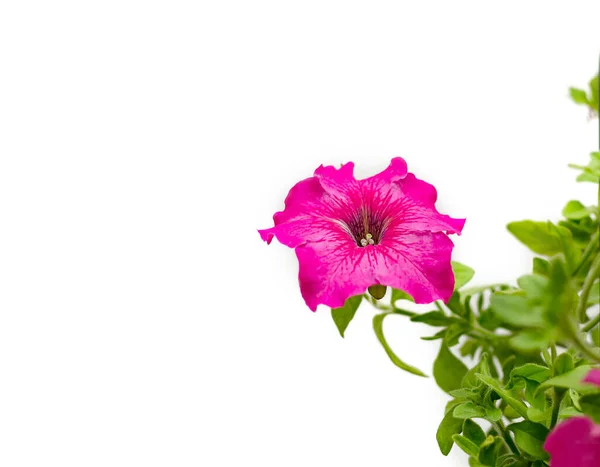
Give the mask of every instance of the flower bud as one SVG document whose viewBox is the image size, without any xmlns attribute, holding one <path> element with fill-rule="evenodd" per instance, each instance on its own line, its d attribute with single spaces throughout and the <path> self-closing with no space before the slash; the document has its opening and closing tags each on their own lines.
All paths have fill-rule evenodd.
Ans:
<svg viewBox="0 0 600 467">
<path fill-rule="evenodd" d="M 387 287 L 383 285 L 377 284 L 370 286 L 368 289 L 369 294 L 375 299 L 378 300 L 384 297 L 386 292 Z"/>
</svg>

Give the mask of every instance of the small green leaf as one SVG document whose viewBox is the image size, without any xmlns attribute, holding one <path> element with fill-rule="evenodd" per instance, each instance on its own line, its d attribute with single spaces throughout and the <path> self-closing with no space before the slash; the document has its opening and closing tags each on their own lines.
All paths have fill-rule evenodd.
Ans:
<svg viewBox="0 0 600 467">
<path fill-rule="evenodd" d="M 455 279 L 455 283 L 454 288 L 455 291 L 459 289 L 465 285 L 471 280 L 474 275 L 474 270 L 468 266 L 455 261 L 451 261 L 451 264 Z"/>
<path fill-rule="evenodd" d="M 479 454 L 479 446 L 464 436 L 456 434 L 451 437 L 457 445 L 466 453 L 471 456 L 477 458 Z"/>
<path fill-rule="evenodd" d="M 583 413 L 593 419 L 596 423 L 600 423 L 600 394 L 586 394 L 579 399 L 579 403 L 581 407 Z"/>
<path fill-rule="evenodd" d="M 434 377 L 439 387 L 446 392 L 461 388 L 461 382 L 463 377 L 468 371 L 467 367 L 456 357 L 452 353 L 443 342 L 437 357 L 434 363 L 433 370 Z"/>
<path fill-rule="evenodd" d="M 589 103 L 586 92 L 583 90 L 571 87 L 569 90 L 571 98 L 574 102 L 578 104 L 589 105 Z"/>
<path fill-rule="evenodd" d="M 333 309 L 331 311 L 332 317 L 337 328 L 341 336 L 344 337 L 345 330 L 354 317 L 357 310 L 360 304 L 362 299 L 362 295 L 358 295 L 353 297 L 348 298 L 342 307 Z"/>
<path fill-rule="evenodd" d="M 444 341 L 449 348 L 453 347 L 454 345 L 458 344 L 460 337 L 471 330 L 471 326 L 465 322 L 456 322 L 448 327 L 444 337 Z"/>
<path fill-rule="evenodd" d="M 584 393 L 599 392 L 600 390 L 597 386 L 591 383 L 584 383 L 583 380 L 589 371 L 595 367 L 587 365 L 581 365 L 571 371 L 549 379 L 540 385 L 539 390 L 544 390 L 547 388 L 552 386 L 561 388 L 572 389 L 580 393 Z"/>
<path fill-rule="evenodd" d="M 519 240 L 531 250 L 536 253 L 547 256 L 552 256 L 563 251 L 562 240 L 552 228 L 554 226 L 549 222 L 539 222 L 528 220 L 512 222 L 507 225 L 507 229 Z M 563 226 L 558 229 L 563 229 L 568 232 Z"/>
<path fill-rule="evenodd" d="M 511 371 L 509 384 L 507 385 L 507 389 L 511 389 L 515 387 L 520 380 L 530 380 L 541 383 L 547 380 L 550 375 L 550 369 L 544 366 L 532 363 L 530 363 L 516 367 Z"/>
<path fill-rule="evenodd" d="M 545 440 L 549 432 L 547 428 L 541 424 L 528 421 L 524 421 L 517 423 L 513 423 L 506 428 L 514 433 L 516 443 L 519 448 L 526 453 L 539 459 L 548 459 L 548 455 L 543 446 Z"/>
<path fill-rule="evenodd" d="M 485 410 L 486 413 L 485 416 L 486 419 L 491 422 L 495 422 L 499 421 L 502 417 L 502 410 L 494 406 L 490 406 L 492 407 L 486 407 Z"/>
<path fill-rule="evenodd" d="M 573 359 L 571 355 L 565 352 L 559 355 L 554 362 L 553 367 L 554 376 L 558 376 L 563 374 L 568 373 L 574 369 L 574 364 Z"/>
<path fill-rule="evenodd" d="M 461 356 L 466 357 L 464 356 L 469 356 L 473 357 L 479 348 L 480 346 L 480 342 L 476 340 L 472 339 L 468 339 L 470 340 L 465 341 L 463 345 L 461 346 L 460 351 Z"/>
<path fill-rule="evenodd" d="M 490 436 L 485 437 L 487 438 L 480 444 L 479 460 L 481 464 L 487 466 L 491 466 L 495 465 L 497 460 L 498 454 L 503 444 L 501 438 L 497 436 Z"/>
<path fill-rule="evenodd" d="M 476 405 L 472 402 L 469 402 L 465 402 L 459 405 L 454 409 L 453 414 L 455 418 L 465 419 L 476 418 L 485 418 L 485 408 Z"/>
<path fill-rule="evenodd" d="M 539 274 L 544 276 L 548 276 L 549 270 L 549 263 L 548 261 L 538 257 L 533 258 L 533 271 L 535 274 Z"/>
<path fill-rule="evenodd" d="M 422 340 L 431 341 L 440 339 L 444 338 L 444 337 L 446 333 L 446 329 L 442 329 L 441 331 L 432 336 L 421 337 Z"/>
<path fill-rule="evenodd" d="M 529 461 L 520 458 L 520 456 L 518 457 L 513 454 L 505 454 L 497 458 L 495 467 L 526 467 L 530 466 Z"/>
<path fill-rule="evenodd" d="M 593 210 L 584 206 L 580 201 L 572 200 L 567 203 L 562 212 L 562 214 L 565 218 L 573 220 L 579 220 L 588 217 Z"/>
<path fill-rule="evenodd" d="M 462 433 L 463 420 L 455 418 L 453 415 L 453 410 L 449 410 L 445 415 L 436 432 L 436 439 L 441 452 L 445 456 L 447 456 L 451 449 L 454 442 L 452 438 L 453 435 Z"/>
<path fill-rule="evenodd" d="M 544 319 L 539 311 L 532 310 L 526 297 L 515 293 L 497 292 L 492 297 L 491 306 L 498 318 L 505 323 L 517 327 L 543 327 L 545 323 Z"/>
<path fill-rule="evenodd" d="M 524 403 L 512 396 L 508 390 L 506 390 L 500 386 L 500 383 L 493 378 L 489 376 L 481 374 L 476 374 L 477 378 L 492 389 L 509 405 L 522 416 L 527 419 L 527 408 Z"/>
<path fill-rule="evenodd" d="M 447 326 L 451 324 L 457 320 L 447 316 L 440 311 L 432 311 L 422 314 L 417 314 L 409 319 L 414 322 L 419 322 L 427 324 L 431 326 L 438 327 Z"/>
<path fill-rule="evenodd" d="M 385 352 L 393 363 L 400 368 L 410 373 L 420 376 L 426 377 L 426 375 L 418 369 L 412 366 L 407 364 L 400 359 L 396 355 L 392 350 L 386 340 L 384 336 L 382 327 L 384 318 L 390 313 L 384 313 L 373 316 L 373 327 L 376 335 L 381 344 L 384 348 Z"/>
</svg>

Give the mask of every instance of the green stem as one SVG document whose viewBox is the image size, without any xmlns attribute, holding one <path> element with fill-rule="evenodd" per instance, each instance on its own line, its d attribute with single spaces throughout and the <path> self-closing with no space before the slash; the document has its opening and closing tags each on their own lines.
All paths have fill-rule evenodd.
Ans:
<svg viewBox="0 0 600 467">
<path fill-rule="evenodd" d="M 584 332 L 588 332 L 592 330 L 596 325 L 600 323 L 600 313 L 596 316 L 586 324 L 583 326 L 582 331 Z"/>
<path fill-rule="evenodd" d="M 368 294 L 364 294 L 363 297 L 367 301 L 372 305 L 379 310 L 402 315 L 409 317 L 415 316 L 419 313 L 412 312 L 405 310 L 392 306 L 380 303 Z"/>
<path fill-rule="evenodd" d="M 519 456 L 521 455 L 516 445 L 512 439 L 510 435 L 506 430 L 502 421 L 503 420 L 498 420 L 497 422 L 491 423 L 493 427 L 502 437 L 504 441 L 507 446 L 515 455 Z"/>
<path fill-rule="evenodd" d="M 596 362 L 600 363 L 600 355 L 594 349 L 590 348 L 590 346 L 580 335 L 575 328 L 574 326 L 570 333 L 571 340 L 575 347 L 583 354 Z"/>
<path fill-rule="evenodd" d="M 580 261 L 578 265 L 572 274 L 572 277 L 576 277 L 577 275 L 585 265 L 592 255 L 598 246 L 599 241 L 600 237 L 600 230 L 593 235 L 584 252 Z M 599 209 L 600 207 L 600 183 L 599 185 Z M 599 224 L 599 230 L 600 228 L 600 222 Z"/>
<path fill-rule="evenodd" d="M 585 279 L 579 301 L 576 315 L 580 321 L 585 320 L 585 313 L 587 309 L 587 304 L 589 295 L 592 287 L 595 281 L 600 275 L 600 255 L 594 261 L 586 278 Z"/>
<path fill-rule="evenodd" d="M 560 395 L 554 386 L 552 389 L 552 397 L 553 403 L 551 419 L 550 428 L 552 428 L 556 425 L 558 418 L 560 407 L 561 402 L 565 392 L 563 392 Z"/>
<path fill-rule="evenodd" d="M 488 338 L 488 339 L 494 341 L 496 341 L 503 336 L 501 336 L 480 326 L 477 322 L 473 322 L 475 323 L 472 323 L 472 329 L 483 337 Z"/>
</svg>

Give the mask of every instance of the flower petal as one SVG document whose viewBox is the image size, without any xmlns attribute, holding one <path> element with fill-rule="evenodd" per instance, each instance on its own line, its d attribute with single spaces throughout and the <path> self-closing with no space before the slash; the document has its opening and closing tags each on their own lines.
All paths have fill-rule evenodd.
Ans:
<svg viewBox="0 0 600 467">
<path fill-rule="evenodd" d="M 437 199 L 437 191 L 432 185 L 416 178 L 414 174 L 408 173 L 405 161 L 400 158 L 394 158 L 387 169 L 379 174 L 359 182 L 363 193 L 364 199 L 369 200 L 373 210 L 385 211 L 399 215 L 404 225 L 407 230 L 419 230 L 435 232 L 445 231 L 449 234 L 454 233 L 460 234 L 466 219 L 455 219 L 439 213 L 435 207 L 435 203 Z"/>
<path fill-rule="evenodd" d="M 573 417 L 558 424 L 545 440 L 544 448 L 551 456 L 551 467 L 596 467 L 600 465 L 600 437 L 596 432 L 596 427 L 593 421 L 586 417 Z"/>
<path fill-rule="evenodd" d="M 416 232 L 394 232 L 386 234 L 381 244 L 376 246 L 379 258 L 376 276 L 380 283 L 394 288 L 402 290 L 411 295 L 416 303 L 430 303 L 439 299 L 447 302 L 453 293 L 454 283 L 454 277 L 450 261 L 453 247 L 453 243 L 445 234 L 438 232 L 434 233 L 430 232 L 414 231 Z"/>
<path fill-rule="evenodd" d="M 354 163 L 348 162 L 338 169 L 332 166 L 321 166 L 314 171 L 314 176 L 320 183 L 323 189 L 331 196 L 346 205 L 349 201 L 356 202 L 360 202 L 360 186 L 353 174 Z"/>
<path fill-rule="evenodd" d="M 410 172 L 399 184 L 403 194 L 406 198 L 403 205 L 404 209 L 402 223 L 404 228 L 412 230 L 425 230 L 435 232 L 445 231 L 449 234 L 455 233 L 460 234 L 465 223 L 465 219 L 456 219 L 446 215 L 440 214 L 435 207 L 435 203 L 437 199 L 437 192 L 435 188 L 428 183 L 418 179 Z"/>
<path fill-rule="evenodd" d="M 373 268 L 374 259 L 372 247 L 360 248 L 353 242 L 338 237 L 327 239 L 317 243 L 306 244 L 296 248 L 296 253 L 299 263 L 299 282 L 302 295 L 308 307 L 314 312 L 320 303 L 335 308 L 343 306 L 347 298 L 364 293 L 368 287 L 375 283 Z"/>
<path fill-rule="evenodd" d="M 382 172 L 366 179 L 358 181 L 362 190 L 366 193 L 377 193 L 383 197 L 391 190 L 397 190 L 397 185 L 396 183 L 405 178 L 407 174 L 407 165 L 403 158 L 395 157 L 391 161 L 389 166 Z"/>
<path fill-rule="evenodd" d="M 310 177 L 295 184 L 285 199 L 285 211 L 276 212 L 273 218 L 275 226 L 269 229 L 259 230 L 262 239 L 268 243 L 272 241 L 273 236 L 276 236 L 280 243 L 292 248 L 310 241 L 318 241 L 325 237 L 334 226 L 332 220 L 326 216 L 327 210 L 324 204 L 328 196 L 323 189 L 319 181 L 314 177 Z"/>
<path fill-rule="evenodd" d="M 333 236 L 320 242 L 305 244 L 295 249 L 299 262 L 299 279 L 302 296 L 310 309 L 315 311 L 319 303 L 334 308 L 343 306 L 347 298 L 364 293 L 369 286 L 379 284 L 403 290 L 410 294 L 417 303 L 429 303 L 438 299 L 447 301 L 453 293 L 454 279 L 450 262 L 453 244 L 444 233 L 417 232 L 405 235 L 398 239 L 385 241 L 378 245 L 372 245 L 362 248 L 345 238 L 342 231 L 338 237 Z"/>
<path fill-rule="evenodd" d="M 583 380 L 583 382 L 592 383 L 600 387 L 600 369 L 591 369 Z"/>
</svg>

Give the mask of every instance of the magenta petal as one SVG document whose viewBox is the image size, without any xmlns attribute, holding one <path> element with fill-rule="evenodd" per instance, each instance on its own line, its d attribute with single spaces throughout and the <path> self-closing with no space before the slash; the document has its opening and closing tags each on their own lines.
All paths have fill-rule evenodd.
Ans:
<svg viewBox="0 0 600 467">
<path fill-rule="evenodd" d="M 592 420 L 586 417 L 573 417 L 558 424 L 545 440 L 544 448 L 551 456 L 550 467 L 596 467 L 600 466 L 600 432 Z"/>
<path fill-rule="evenodd" d="M 280 243 L 292 248 L 309 241 L 319 241 L 332 227 L 332 221 L 324 217 L 326 209 L 323 203 L 323 198 L 328 198 L 317 178 L 311 177 L 297 183 L 290 191 L 285 200 L 285 211 L 277 212 L 273 217 L 275 226 L 269 229 L 259 230 L 262 239 L 269 244 L 275 235 Z"/>
<path fill-rule="evenodd" d="M 338 169 L 332 166 L 321 166 L 314 171 L 314 176 L 320 183 L 323 189 L 330 195 L 345 203 L 356 197 L 360 198 L 360 188 L 358 183 L 353 174 L 354 163 L 348 162 Z"/>
<path fill-rule="evenodd" d="M 296 254 L 299 261 L 299 282 L 302 295 L 308 307 L 314 312 L 320 303 L 333 308 L 342 307 L 348 297 L 364 293 L 369 286 L 374 284 L 372 248 L 359 248 L 353 243 L 336 238 L 313 244 L 309 244 L 296 248 Z"/>
<path fill-rule="evenodd" d="M 405 195 L 403 218 L 401 222 L 404 228 L 413 230 L 425 230 L 435 232 L 444 231 L 449 234 L 454 233 L 460 234 L 465 224 L 465 219 L 456 219 L 446 215 L 440 214 L 435 207 L 435 203 L 437 199 L 437 192 L 435 188 L 428 183 L 418 179 L 412 174 L 409 173 L 400 184 L 404 197 Z"/>
<path fill-rule="evenodd" d="M 368 287 L 374 284 L 380 284 L 404 290 L 412 296 L 416 303 L 429 303 L 439 299 L 447 301 L 453 293 L 454 279 L 450 263 L 450 259 L 453 243 L 442 233 L 418 232 L 404 236 L 400 240 L 386 241 L 379 245 L 362 248 L 347 240 L 341 235 L 316 243 L 307 244 L 295 249 L 299 262 L 299 280 L 302 295 L 310 309 L 315 311 L 319 303 L 335 308 L 342 306 L 347 298 L 365 292 Z"/>
<path fill-rule="evenodd" d="M 447 302 L 453 293 L 454 283 L 454 277 L 450 262 L 453 245 L 452 241 L 443 233 L 421 232 L 408 232 L 387 237 L 377 249 L 380 254 L 376 274 L 380 283 L 406 292 L 411 295 L 417 304 L 431 303 L 436 300 Z"/>
<path fill-rule="evenodd" d="M 583 382 L 591 383 L 596 385 L 600 387 L 600 369 L 591 369 L 583 380 Z"/>
</svg>

